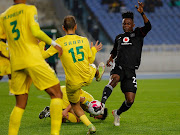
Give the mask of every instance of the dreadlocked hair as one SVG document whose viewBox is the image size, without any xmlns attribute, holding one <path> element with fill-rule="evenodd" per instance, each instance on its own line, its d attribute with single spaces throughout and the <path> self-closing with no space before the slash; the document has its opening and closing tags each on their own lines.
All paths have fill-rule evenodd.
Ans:
<svg viewBox="0 0 180 135">
<path fill-rule="evenodd" d="M 132 18 L 130 19 L 134 20 L 134 16 L 133 12 L 128 11 L 122 14 L 122 16 L 123 20 L 125 18 Z"/>
</svg>

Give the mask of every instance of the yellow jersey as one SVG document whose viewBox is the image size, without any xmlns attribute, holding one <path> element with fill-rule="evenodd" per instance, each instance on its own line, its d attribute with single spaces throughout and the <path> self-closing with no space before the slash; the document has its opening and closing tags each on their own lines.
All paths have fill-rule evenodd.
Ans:
<svg viewBox="0 0 180 135">
<path fill-rule="evenodd" d="M 44 65 L 44 60 L 41 53 L 39 48 L 37 39 L 33 36 L 31 30 L 31 26 L 36 26 L 40 27 L 37 21 L 37 11 L 36 7 L 32 5 L 21 4 L 17 4 L 8 8 L 5 12 L 1 14 L 0 19 L 0 38 L 1 36 L 2 38 L 5 33 L 7 39 L 10 51 L 11 52 L 10 59 L 13 71 L 22 69 L 33 66 L 39 65 L 43 63 Z"/>
<path fill-rule="evenodd" d="M 97 51 L 95 47 L 90 48 L 89 42 L 87 38 L 76 35 L 66 35 L 66 36 L 59 38 L 56 41 L 56 43 L 60 44 L 63 50 L 63 54 L 62 55 L 60 58 L 61 61 L 65 72 L 66 80 L 66 84 L 75 85 L 77 85 L 88 81 L 91 75 L 90 68 L 90 64 L 92 64 L 94 62 Z M 46 52 L 47 53 L 51 56 L 58 52 L 57 51 L 54 47 L 51 46 Z"/>
<path fill-rule="evenodd" d="M 5 56 L 9 58 L 10 56 L 9 55 L 9 51 L 8 44 L 7 44 L 2 41 L 0 41 L 0 52 Z M 9 60 L 1 56 L 0 55 L 0 60 L 1 62 L 5 60 L 5 61 L 9 61 Z"/>
<path fill-rule="evenodd" d="M 66 109 L 70 103 L 67 96 L 66 90 L 66 86 L 61 86 L 61 90 L 63 94 L 63 109 Z M 87 102 L 90 102 L 94 100 L 93 96 L 87 92 L 81 89 L 80 93 L 80 97 L 85 97 Z M 85 103 L 86 105 L 87 107 L 87 103 Z"/>
</svg>

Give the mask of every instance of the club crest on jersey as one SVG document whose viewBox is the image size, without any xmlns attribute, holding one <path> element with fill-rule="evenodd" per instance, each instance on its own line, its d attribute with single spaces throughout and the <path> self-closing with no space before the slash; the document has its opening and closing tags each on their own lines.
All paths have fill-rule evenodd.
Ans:
<svg viewBox="0 0 180 135">
<path fill-rule="evenodd" d="M 123 45 L 132 45 L 131 41 L 130 43 L 129 41 L 130 41 L 129 37 L 124 37 L 123 39 L 123 43 L 120 44 Z"/>
<path fill-rule="evenodd" d="M 38 15 L 34 15 L 34 18 L 35 22 L 39 23 L 38 22 Z"/>
</svg>

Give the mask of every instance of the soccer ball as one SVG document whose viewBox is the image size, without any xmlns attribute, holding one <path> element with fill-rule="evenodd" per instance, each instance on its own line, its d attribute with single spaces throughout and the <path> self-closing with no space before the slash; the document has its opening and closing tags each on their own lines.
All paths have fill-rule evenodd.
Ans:
<svg viewBox="0 0 180 135">
<path fill-rule="evenodd" d="M 88 106 L 88 110 L 91 114 L 96 116 L 102 114 L 103 110 L 103 106 L 101 102 L 97 100 L 92 100 L 94 101 L 89 102 Z"/>
</svg>

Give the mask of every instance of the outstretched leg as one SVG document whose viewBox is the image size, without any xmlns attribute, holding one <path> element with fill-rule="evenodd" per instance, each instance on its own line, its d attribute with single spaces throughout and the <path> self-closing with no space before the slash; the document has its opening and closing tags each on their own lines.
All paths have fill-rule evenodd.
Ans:
<svg viewBox="0 0 180 135">
<path fill-rule="evenodd" d="M 118 83 L 120 79 L 120 76 L 117 74 L 113 74 L 112 73 L 111 78 L 108 84 L 109 85 L 106 85 L 103 91 L 103 93 L 101 101 L 104 105 L 106 101 L 111 94 L 113 89 Z"/>
</svg>

